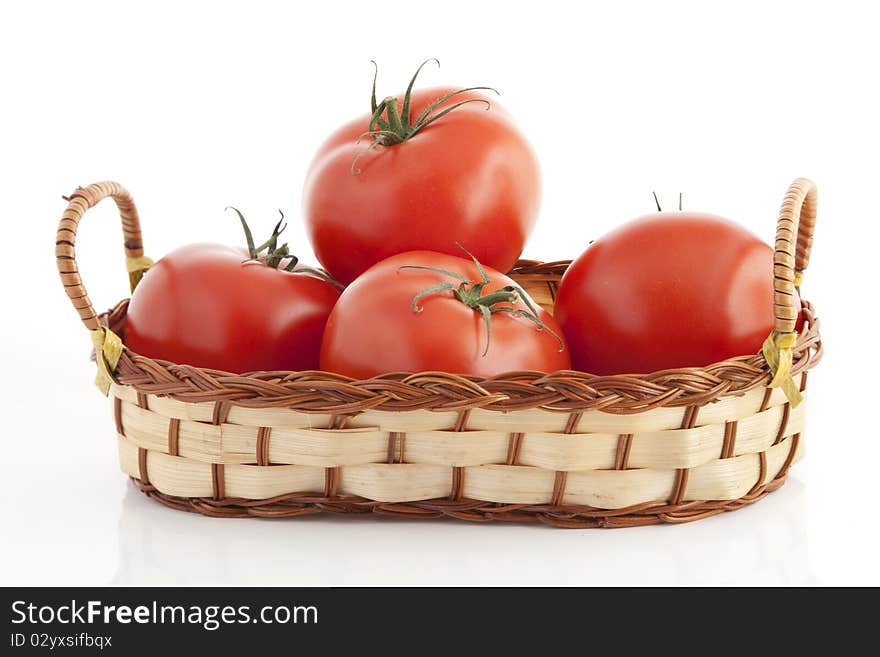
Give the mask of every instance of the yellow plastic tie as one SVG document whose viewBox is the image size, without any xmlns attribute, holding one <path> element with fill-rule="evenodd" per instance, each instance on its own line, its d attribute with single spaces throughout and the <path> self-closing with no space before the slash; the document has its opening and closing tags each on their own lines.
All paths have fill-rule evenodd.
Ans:
<svg viewBox="0 0 880 657">
<path fill-rule="evenodd" d="M 95 357 L 98 369 L 94 382 L 106 397 L 108 395 L 111 382 L 113 382 L 113 373 L 117 366 L 124 348 L 121 339 L 114 333 L 105 327 L 99 327 L 98 329 L 90 331 L 95 349 Z"/>
<path fill-rule="evenodd" d="M 149 257 L 143 256 L 136 257 L 126 256 L 126 268 L 129 274 L 130 286 L 132 293 L 143 276 L 143 275 L 154 263 Z"/>
<path fill-rule="evenodd" d="M 763 344 L 762 351 L 765 359 L 773 375 L 772 379 L 768 385 L 769 389 L 778 387 L 782 389 L 792 408 L 796 408 L 803 401 L 803 396 L 793 378 L 791 372 L 793 361 L 793 350 L 797 337 L 797 332 L 781 333 L 774 329 Z"/>
<path fill-rule="evenodd" d="M 803 278 L 803 271 L 795 271 L 793 278 L 793 284 L 798 290 L 801 286 Z"/>
</svg>

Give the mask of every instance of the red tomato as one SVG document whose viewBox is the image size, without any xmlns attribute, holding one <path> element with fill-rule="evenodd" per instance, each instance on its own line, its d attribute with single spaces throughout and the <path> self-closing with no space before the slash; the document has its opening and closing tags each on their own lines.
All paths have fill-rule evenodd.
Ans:
<svg viewBox="0 0 880 657">
<path fill-rule="evenodd" d="M 472 90 L 452 97 L 435 108 L 433 115 L 461 101 L 469 101 L 397 145 L 371 145 L 369 114 L 341 127 L 321 146 L 310 167 L 304 189 L 303 206 L 309 235 L 318 259 L 335 278 L 347 284 L 373 264 L 392 255 L 411 250 L 425 249 L 457 255 L 456 242 L 463 244 L 484 264 L 507 272 L 517 260 L 536 219 L 540 197 L 540 174 L 533 151 L 505 111 L 494 100 Z M 410 116 L 413 122 L 431 102 L 455 89 L 436 88 L 412 92 Z M 394 100 L 402 108 L 403 96 Z"/>
<path fill-rule="evenodd" d="M 670 368 L 708 365 L 731 357 L 757 353 L 774 326 L 773 249 L 739 225 L 713 215 L 690 212 L 662 212 L 635 219 L 594 242 L 569 268 L 560 283 L 554 313 L 571 347 L 573 367 L 594 374 L 643 373 Z"/>
<path fill-rule="evenodd" d="M 124 335 L 125 344 L 136 353 L 177 363 L 241 373 L 259 370 L 317 370 L 320 345 L 326 320 L 340 292 L 336 287 L 309 274 L 283 271 L 257 262 L 242 262 L 248 255 L 247 251 L 215 244 L 193 244 L 175 250 L 153 265 L 136 288 L 129 305 Z"/>
<path fill-rule="evenodd" d="M 422 269 L 400 268 L 413 265 L 443 269 L 466 277 L 472 283 L 463 287 L 474 291 L 473 285 L 483 278 L 473 261 L 424 250 L 395 255 L 373 266 L 344 291 L 328 320 L 321 352 L 321 369 L 363 379 L 389 372 L 439 371 L 488 377 L 506 372 L 527 370 L 551 372 L 570 368 L 569 356 L 558 327 L 551 316 L 527 297 L 510 302 L 501 301 L 493 306 L 490 338 L 482 313 L 454 297 L 463 282 L 452 276 Z M 510 294 L 503 288 L 516 285 L 511 279 L 487 267 L 489 282 L 482 290 L 482 296 L 497 293 L 496 298 Z M 413 310 L 414 297 L 421 291 L 439 284 L 448 287 L 421 297 Z M 536 318 L 547 327 L 541 328 L 523 315 L 532 313 L 536 309 Z"/>
</svg>

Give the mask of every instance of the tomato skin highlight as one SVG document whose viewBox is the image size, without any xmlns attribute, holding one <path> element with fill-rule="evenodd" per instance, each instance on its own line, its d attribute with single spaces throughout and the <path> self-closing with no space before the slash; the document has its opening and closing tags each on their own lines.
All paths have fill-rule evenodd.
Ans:
<svg viewBox="0 0 880 657">
<path fill-rule="evenodd" d="M 340 292 L 331 284 L 306 274 L 281 271 L 257 262 L 242 263 L 247 256 L 246 250 L 214 244 L 192 244 L 173 251 L 152 266 L 133 293 L 128 309 L 124 334 L 125 345 L 138 354 L 177 363 L 238 373 L 262 370 L 309 370 L 318 368 L 320 344 L 327 318 Z"/>
<path fill-rule="evenodd" d="M 773 249 L 741 226 L 715 215 L 691 212 L 661 212 L 636 219 L 597 239 L 569 268 L 560 283 L 554 313 L 569 342 L 575 369 L 601 375 L 649 372 L 678 367 L 704 366 L 735 356 L 756 354 L 774 326 Z"/>
<path fill-rule="evenodd" d="M 486 377 L 512 371 L 531 371 L 552 372 L 570 368 L 569 353 L 552 334 L 526 319 L 501 312 L 492 315 L 492 329 L 488 352 L 483 356 L 487 339 L 485 323 L 480 313 L 458 301 L 447 291 L 425 296 L 418 302 L 422 312 L 413 312 L 412 301 L 417 293 L 429 286 L 447 282 L 459 283 L 455 279 L 436 272 L 399 268 L 407 264 L 440 268 L 460 273 L 475 281 L 481 280 L 473 261 L 435 252 L 415 251 L 396 255 L 373 266 L 346 288 L 329 317 L 321 351 L 321 369 L 362 380 L 386 373 L 437 371 Z M 491 282 L 483 292 L 489 293 L 515 282 L 486 266 Z M 535 304 L 542 321 L 561 337 L 561 331 L 551 316 Z M 528 309 L 520 299 L 514 307 Z"/>
<path fill-rule="evenodd" d="M 476 92 L 465 92 L 441 104 L 438 110 L 467 99 L 484 99 L 491 103 L 490 110 L 480 101 L 461 106 L 398 145 L 368 148 L 371 138 L 365 137 L 370 117 L 366 115 L 338 129 L 320 148 L 309 169 L 303 192 L 303 210 L 310 239 L 320 263 L 337 279 L 346 284 L 374 264 L 397 253 L 425 249 L 459 256 L 458 241 L 485 265 L 507 272 L 518 258 L 536 220 L 540 199 L 540 172 L 531 147 L 495 99 Z M 431 88 L 412 92 L 412 115 L 415 119 L 428 104 L 454 88 Z"/>
</svg>

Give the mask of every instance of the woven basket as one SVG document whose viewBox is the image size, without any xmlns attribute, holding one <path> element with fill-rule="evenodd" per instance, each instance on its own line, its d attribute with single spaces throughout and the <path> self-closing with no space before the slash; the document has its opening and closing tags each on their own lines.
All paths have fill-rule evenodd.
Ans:
<svg viewBox="0 0 880 657">
<path fill-rule="evenodd" d="M 286 517 L 323 512 L 374 513 L 413 518 L 536 521 L 564 527 L 618 527 L 693 520 L 746 506 L 781 486 L 792 463 L 801 456 L 804 403 L 794 408 L 781 387 L 769 387 L 773 373 L 762 354 L 740 356 L 702 368 L 666 370 L 645 375 L 595 376 L 580 372 L 515 372 L 485 380 L 442 373 L 390 374 L 361 382 L 320 371 L 235 374 L 150 359 L 123 348 L 127 300 L 97 316 L 78 275 L 74 246 L 77 227 L 85 211 L 111 196 L 120 210 L 132 289 L 151 262 L 143 256 L 139 217 L 129 193 L 117 183 L 103 182 L 75 191 L 59 224 L 56 251 L 58 268 L 67 294 L 94 338 L 100 383 L 112 397 L 121 468 L 146 495 L 171 507 L 221 517 Z M 800 178 L 791 186 L 782 205 L 776 236 L 775 275 L 776 332 L 792 334 L 796 319 L 792 293 L 808 263 L 816 212 L 816 190 L 812 182 Z M 803 301 L 803 327 L 790 354 L 792 378 L 801 392 L 823 349 L 812 305 Z M 521 261 L 510 274 L 544 307 L 552 312 L 556 287 L 568 263 Z"/>
</svg>

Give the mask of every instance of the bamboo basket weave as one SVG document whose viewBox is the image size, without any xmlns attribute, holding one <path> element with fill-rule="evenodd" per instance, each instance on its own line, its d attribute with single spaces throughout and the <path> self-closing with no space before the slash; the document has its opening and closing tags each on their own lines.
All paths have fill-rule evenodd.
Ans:
<svg viewBox="0 0 880 657">
<path fill-rule="evenodd" d="M 642 375 L 596 376 L 581 372 L 514 372 L 485 380 L 436 372 L 392 373 L 362 382 L 322 371 L 229 373 L 147 358 L 123 347 L 127 300 L 98 316 L 78 274 L 74 248 L 77 227 L 85 212 L 106 197 L 113 198 L 121 214 L 126 258 L 132 290 L 150 264 L 143 251 L 139 218 L 130 194 L 117 183 L 101 182 L 73 192 L 57 232 L 56 262 L 65 288 L 95 344 L 99 383 L 112 397 L 121 468 L 147 496 L 171 507 L 218 517 L 286 517 L 324 512 L 384 514 L 410 518 L 450 517 L 469 520 L 539 521 L 561 527 L 620 527 L 696 520 L 749 505 L 782 485 L 790 466 L 803 455 L 804 405 L 793 405 L 776 382 L 764 354 L 744 355 L 704 367 L 669 370 Z M 816 214 L 816 186 L 800 178 L 789 189 L 779 214 L 775 254 L 775 334 L 794 336 L 796 314 L 792 295 L 808 263 Z M 822 345 L 812 305 L 803 301 L 803 328 L 789 352 L 794 385 L 803 393 L 810 370 L 821 358 Z M 568 263 L 520 261 L 510 274 L 539 303 L 552 313 L 556 287 Z"/>
</svg>

